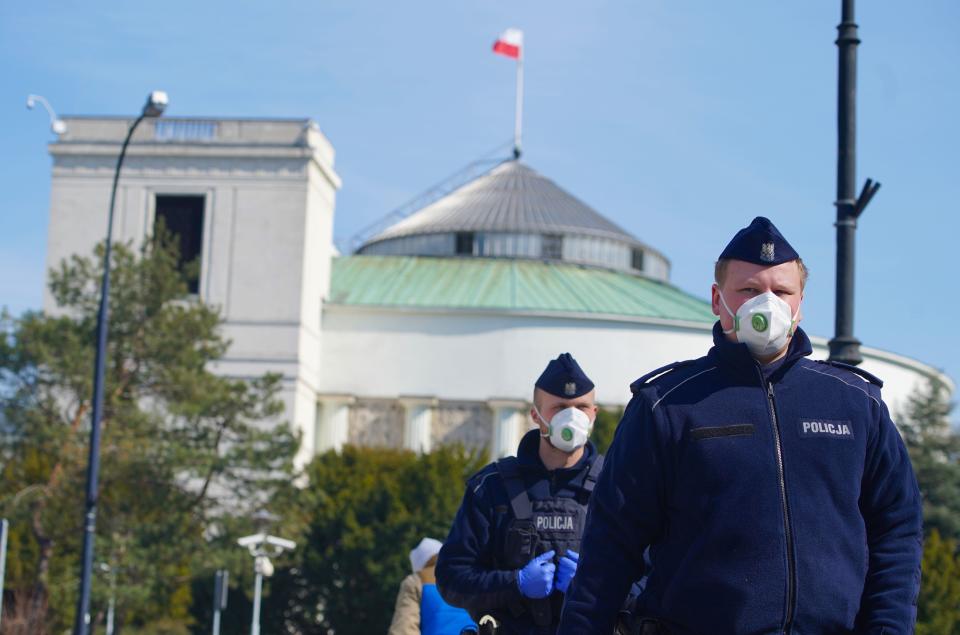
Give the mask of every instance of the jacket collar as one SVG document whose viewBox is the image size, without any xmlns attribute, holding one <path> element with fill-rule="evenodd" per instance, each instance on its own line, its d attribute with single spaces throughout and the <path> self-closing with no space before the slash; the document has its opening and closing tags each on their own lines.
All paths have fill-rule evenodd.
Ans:
<svg viewBox="0 0 960 635">
<path fill-rule="evenodd" d="M 536 469 L 544 472 L 548 472 L 541 459 L 539 454 L 540 432 L 538 427 L 527 432 L 520 442 L 517 455 L 521 467 L 525 469 Z M 597 454 L 596 448 L 589 439 L 584 447 L 584 453 L 578 462 L 569 468 L 559 468 L 553 471 L 557 476 L 572 475 L 583 470 L 591 464 Z"/>
<path fill-rule="evenodd" d="M 720 322 L 714 323 L 713 332 L 714 345 L 708 353 L 708 357 L 718 366 L 753 373 L 759 365 L 745 344 L 729 340 L 723 332 Z M 786 355 L 783 359 L 780 372 L 775 373 L 778 375 L 797 360 L 812 353 L 812 346 L 808 337 L 801 328 L 797 327 L 790 341 Z"/>
</svg>

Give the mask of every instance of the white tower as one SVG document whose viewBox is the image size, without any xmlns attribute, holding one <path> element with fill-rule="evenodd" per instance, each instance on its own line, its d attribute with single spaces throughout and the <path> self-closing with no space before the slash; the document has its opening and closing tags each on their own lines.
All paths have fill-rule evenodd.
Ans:
<svg viewBox="0 0 960 635">
<path fill-rule="evenodd" d="M 237 377 L 255 377 L 269 371 L 281 374 L 286 419 L 304 434 L 299 464 L 308 459 L 313 447 L 321 348 L 321 308 L 330 286 L 334 200 L 341 181 L 333 169 L 334 148 L 310 120 L 164 118 L 144 121 L 131 141 L 118 188 L 114 232 L 115 240 L 140 244 L 161 220 L 179 235 L 183 259 L 200 261 L 199 277 L 191 283 L 191 292 L 220 308 L 226 321 L 225 334 L 233 343 L 216 372 Z M 111 181 L 119 149 L 131 121 L 123 118 L 77 118 L 66 118 L 68 131 L 50 146 L 53 162 L 47 268 L 74 254 L 88 254 L 105 235 Z M 55 309 L 48 291 L 43 302 L 46 311 Z"/>
</svg>

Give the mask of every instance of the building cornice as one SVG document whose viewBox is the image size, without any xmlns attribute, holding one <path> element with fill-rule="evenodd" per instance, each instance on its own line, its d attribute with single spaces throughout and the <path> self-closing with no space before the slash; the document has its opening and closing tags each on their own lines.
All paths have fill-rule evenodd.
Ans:
<svg viewBox="0 0 960 635">
<path fill-rule="evenodd" d="M 336 172 L 322 160 L 319 152 L 315 148 L 284 145 L 252 145 L 220 144 L 145 143 L 130 145 L 127 152 L 127 163 L 134 163 L 137 158 L 154 159 L 255 160 L 262 165 L 274 161 L 300 161 L 314 165 L 333 188 L 338 189 L 342 186 L 342 180 Z M 112 174 L 119 144 L 111 143 L 77 142 L 60 142 L 47 145 L 55 161 L 54 171 L 59 171 L 56 162 L 65 158 L 93 158 Z M 128 171 L 136 166 L 130 164 Z M 67 172 L 72 168 L 66 167 Z"/>
</svg>

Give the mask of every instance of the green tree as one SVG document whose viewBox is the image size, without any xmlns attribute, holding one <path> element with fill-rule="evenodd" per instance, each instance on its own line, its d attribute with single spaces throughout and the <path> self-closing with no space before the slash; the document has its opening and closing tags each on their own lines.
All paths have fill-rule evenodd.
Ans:
<svg viewBox="0 0 960 635">
<path fill-rule="evenodd" d="M 916 635 L 946 635 L 960 632 L 960 555 L 956 541 L 942 538 L 938 530 L 934 528 L 925 541 L 922 566 L 922 583 L 918 606 L 918 617 L 916 627 Z"/>
<path fill-rule="evenodd" d="M 943 537 L 960 541 L 960 435 L 951 427 L 950 416 L 953 406 L 949 399 L 949 391 L 941 381 L 932 377 L 925 386 L 909 397 L 905 407 L 898 417 L 898 424 L 903 433 L 923 498 L 924 525 L 927 530 L 937 529 Z"/>
<path fill-rule="evenodd" d="M 119 623 L 132 627 L 174 632 L 189 620 L 191 578 L 206 565 L 206 534 L 240 502 L 250 500 L 289 478 L 296 439 L 286 424 L 279 422 L 278 377 L 272 375 L 249 381 L 216 376 L 209 369 L 230 346 L 220 333 L 222 317 L 216 308 L 189 297 L 172 240 L 147 241 L 138 253 L 122 244 L 114 248 L 102 440 L 96 557 L 113 569 Z M 7 585 L 39 611 L 48 604 L 46 627 L 58 633 L 71 623 L 76 600 L 89 429 L 94 343 L 103 250 L 98 246 L 93 258 L 75 256 L 50 273 L 49 289 L 58 307 L 52 314 L 27 313 L 16 319 L 4 314 L 0 342 L 0 459 L 0 514 L 12 520 Z M 101 620 L 109 591 L 108 575 L 96 572 L 93 604 Z"/>
<path fill-rule="evenodd" d="M 486 457 L 470 454 L 456 447 L 441 447 L 424 456 L 401 450 L 347 447 L 341 453 L 329 452 L 315 458 L 305 471 L 309 484 L 302 490 L 288 492 L 286 502 L 281 504 L 292 526 L 300 526 L 300 542 L 294 566 L 279 572 L 270 582 L 270 596 L 265 605 L 265 631 L 347 635 L 385 632 L 390 622 L 400 581 L 410 572 L 408 553 L 425 535 L 445 540 L 462 498 L 466 479 L 486 463 Z"/>
</svg>

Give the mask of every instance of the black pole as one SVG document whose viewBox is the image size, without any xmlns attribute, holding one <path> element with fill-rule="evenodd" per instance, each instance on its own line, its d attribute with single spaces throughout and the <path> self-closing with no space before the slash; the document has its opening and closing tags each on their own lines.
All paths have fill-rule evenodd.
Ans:
<svg viewBox="0 0 960 635">
<path fill-rule="evenodd" d="M 103 273 L 100 302 L 97 321 L 97 345 L 95 359 L 93 401 L 87 474 L 86 479 L 86 498 L 80 591 L 75 619 L 74 635 L 88 635 L 90 626 L 90 596 L 97 509 L 100 437 L 100 424 L 102 417 L 106 351 L 107 342 L 108 304 L 110 288 L 110 269 L 112 226 L 116 192 L 122 164 L 130 141 L 136 128 L 147 115 L 142 113 L 132 124 L 124 141 L 117 162 L 111 191 L 106 238 L 103 261 Z"/>
<path fill-rule="evenodd" d="M 837 244 L 835 337 L 829 342 L 829 360 L 855 365 L 861 363 L 860 342 L 853 336 L 854 314 L 854 286 L 855 236 L 857 217 L 862 210 L 856 198 L 856 84 L 858 33 L 854 17 L 854 0 L 842 0 L 842 19 L 838 29 L 837 45 L 839 50 L 838 96 L 838 147 L 836 212 Z"/>
</svg>

